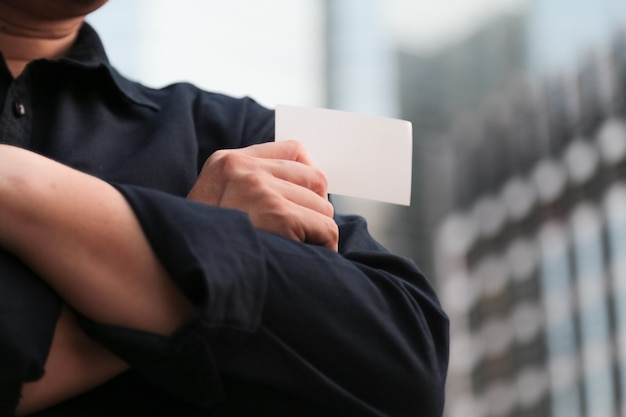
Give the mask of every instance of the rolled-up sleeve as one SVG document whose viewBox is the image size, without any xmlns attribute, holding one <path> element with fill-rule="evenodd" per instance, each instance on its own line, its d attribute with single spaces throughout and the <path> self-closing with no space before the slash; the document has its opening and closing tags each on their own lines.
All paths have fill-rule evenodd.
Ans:
<svg viewBox="0 0 626 417">
<path fill-rule="evenodd" d="M 244 213 L 199 204 L 152 190 L 117 185 L 134 210 L 156 254 L 181 290 L 197 305 L 196 316 L 173 336 L 165 338 L 88 323 L 88 331 L 165 389 L 182 398 L 224 415 L 280 415 L 439 416 L 443 413 L 444 387 L 448 357 L 448 321 L 428 281 L 411 261 L 388 253 L 370 237 L 364 220 L 356 216 L 335 218 L 340 228 L 339 253 L 254 229 Z"/>
<path fill-rule="evenodd" d="M 44 374 L 44 367 L 56 322 L 61 310 L 61 299 L 25 265 L 17 258 L 0 248 L 0 416 L 12 416 L 19 401 L 23 382 L 36 380 Z"/>
</svg>

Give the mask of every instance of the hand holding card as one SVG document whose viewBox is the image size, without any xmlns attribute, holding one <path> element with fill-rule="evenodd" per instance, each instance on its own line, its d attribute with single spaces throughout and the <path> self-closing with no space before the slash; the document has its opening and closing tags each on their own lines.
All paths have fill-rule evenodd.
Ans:
<svg viewBox="0 0 626 417">
<path fill-rule="evenodd" d="M 396 119 L 325 109 L 278 105 L 276 109 L 276 141 L 297 140 L 304 145 L 314 164 L 327 174 L 329 193 L 376 200 L 410 206 L 412 151 L 412 126 L 410 122 Z"/>
</svg>

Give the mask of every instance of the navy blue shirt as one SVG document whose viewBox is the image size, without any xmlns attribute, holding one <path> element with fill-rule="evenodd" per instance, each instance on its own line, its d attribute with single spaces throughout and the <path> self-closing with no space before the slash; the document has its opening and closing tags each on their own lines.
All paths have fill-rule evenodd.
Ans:
<svg viewBox="0 0 626 417">
<path fill-rule="evenodd" d="M 333 416 L 441 416 L 443 408 L 444 386 L 448 357 L 448 322 L 429 283 L 411 261 L 390 254 L 370 237 L 364 220 L 356 216 L 335 216 L 340 232 L 339 253 L 254 229 L 245 213 L 184 200 L 206 158 L 217 149 L 236 148 L 273 139 L 274 113 L 247 98 L 237 99 L 200 90 L 185 82 L 153 90 L 127 79 L 110 66 L 96 33 L 86 24 L 72 49 L 64 59 L 32 61 L 16 80 L 5 67 L 0 69 L 0 91 L 3 105 L 0 123 L 0 142 L 27 148 L 112 183 L 128 200 L 154 250 L 176 284 L 197 306 L 194 317 L 169 338 L 100 324 L 79 316 L 83 330 L 131 364 L 131 370 L 94 390 L 42 412 L 38 416 Z M 11 414 L 22 383 L 42 376 L 61 299 L 14 256 L 0 250 L 0 417 Z"/>
</svg>

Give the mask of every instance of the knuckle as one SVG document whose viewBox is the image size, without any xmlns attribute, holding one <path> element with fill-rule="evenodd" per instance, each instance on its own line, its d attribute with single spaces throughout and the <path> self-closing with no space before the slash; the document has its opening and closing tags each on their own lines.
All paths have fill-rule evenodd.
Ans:
<svg viewBox="0 0 626 417">
<path fill-rule="evenodd" d="M 313 243 L 319 244 L 327 246 L 331 246 L 338 241 L 339 233 L 338 227 L 334 220 L 330 218 L 324 216 L 323 218 L 318 218 L 318 222 L 314 229 L 310 230 L 309 240 Z"/>
<path fill-rule="evenodd" d="M 205 165 L 213 165 L 217 164 L 227 155 L 229 151 L 227 150 L 218 150 L 214 152 L 208 157 L 208 158 L 205 163 Z"/>
<path fill-rule="evenodd" d="M 265 190 L 267 191 L 262 192 L 262 201 L 261 203 L 265 211 L 276 217 L 276 219 L 280 219 L 286 216 L 288 211 L 287 205 L 285 200 L 280 196 L 274 193 L 269 190 Z"/>
<path fill-rule="evenodd" d="M 292 159 L 297 160 L 299 156 L 303 156 L 307 158 L 308 158 L 308 154 L 306 149 L 304 145 L 300 142 L 296 140 L 289 140 L 285 142 L 290 149 L 290 153 L 292 153 Z"/>
<path fill-rule="evenodd" d="M 274 196 L 267 196 L 262 203 L 264 207 L 262 223 L 262 229 L 294 239 L 301 241 L 305 240 L 306 234 L 302 225 L 298 223 L 297 217 L 292 210 L 289 203 L 280 197 Z"/>
<path fill-rule="evenodd" d="M 222 174 L 231 174 L 236 172 L 246 165 L 246 156 L 235 150 L 218 150 L 211 155 L 207 161 L 211 166 L 215 166 Z"/>
<path fill-rule="evenodd" d="M 328 180 L 326 175 L 320 168 L 315 167 L 311 169 L 313 169 L 313 173 L 310 178 L 309 188 L 316 193 L 324 197 L 327 193 L 328 185 Z"/>
<path fill-rule="evenodd" d="M 329 219 L 335 224 L 334 220 L 332 220 L 333 215 L 334 217 L 335 209 L 333 205 L 330 201 L 326 200 L 323 209 L 322 214 L 332 219 Z"/>
<path fill-rule="evenodd" d="M 255 193 L 262 195 L 267 195 L 270 191 L 265 187 L 261 176 L 254 172 L 250 171 L 245 172 L 237 173 L 230 181 L 235 182 L 241 186 L 248 190 L 251 190 Z"/>
<path fill-rule="evenodd" d="M 259 193 L 257 202 L 259 209 L 263 214 L 269 224 L 275 225 L 274 227 L 284 228 L 289 222 L 290 213 L 288 205 L 284 198 L 277 194 L 272 192 L 271 189 L 262 189 Z"/>
<path fill-rule="evenodd" d="M 328 234 L 330 238 L 330 242 L 331 241 L 335 243 L 338 241 L 339 237 L 339 230 L 338 226 L 334 220 L 332 219 L 328 219 Z"/>
<path fill-rule="evenodd" d="M 286 146 L 289 146 L 293 151 L 298 153 L 301 152 L 305 152 L 305 149 L 303 144 L 296 140 L 293 139 L 285 141 Z"/>
</svg>

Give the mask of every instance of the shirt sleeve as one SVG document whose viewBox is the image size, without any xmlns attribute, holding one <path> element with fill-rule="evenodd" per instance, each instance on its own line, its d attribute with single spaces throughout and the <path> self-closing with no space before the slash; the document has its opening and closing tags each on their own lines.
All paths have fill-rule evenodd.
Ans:
<svg viewBox="0 0 626 417">
<path fill-rule="evenodd" d="M 160 337 L 84 321 L 87 331 L 125 359 L 155 383 L 181 398 L 225 415 L 281 415 L 440 416 L 443 409 L 444 387 L 448 358 L 448 321 L 428 281 L 411 261 L 390 254 L 370 237 L 363 219 L 355 216 L 336 218 L 340 231 L 340 248 L 337 252 L 256 230 L 243 212 L 212 207 L 148 189 L 117 185 L 134 210 L 151 245 L 178 286 L 197 306 L 196 316 L 172 337 Z"/>
<path fill-rule="evenodd" d="M 195 133 L 198 143 L 198 170 L 202 167 L 206 159 L 214 152 L 219 149 L 240 148 L 273 140 L 275 130 L 274 121 L 276 112 L 261 105 L 250 97 L 236 98 L 216 93 L 208 92 L 197 89 L 192 113 L 195 126 Z"/>
<path fill-rule="evenodd" d="M 28 268 L 14 256 L 0 249 L 0 416 L 12 416 L 20 398 L 22 383 L 40 378 L 44 373 L 44 367 L 56 322 L 60 313 L 61 303 L 59 297 Z"/>
</svg>

